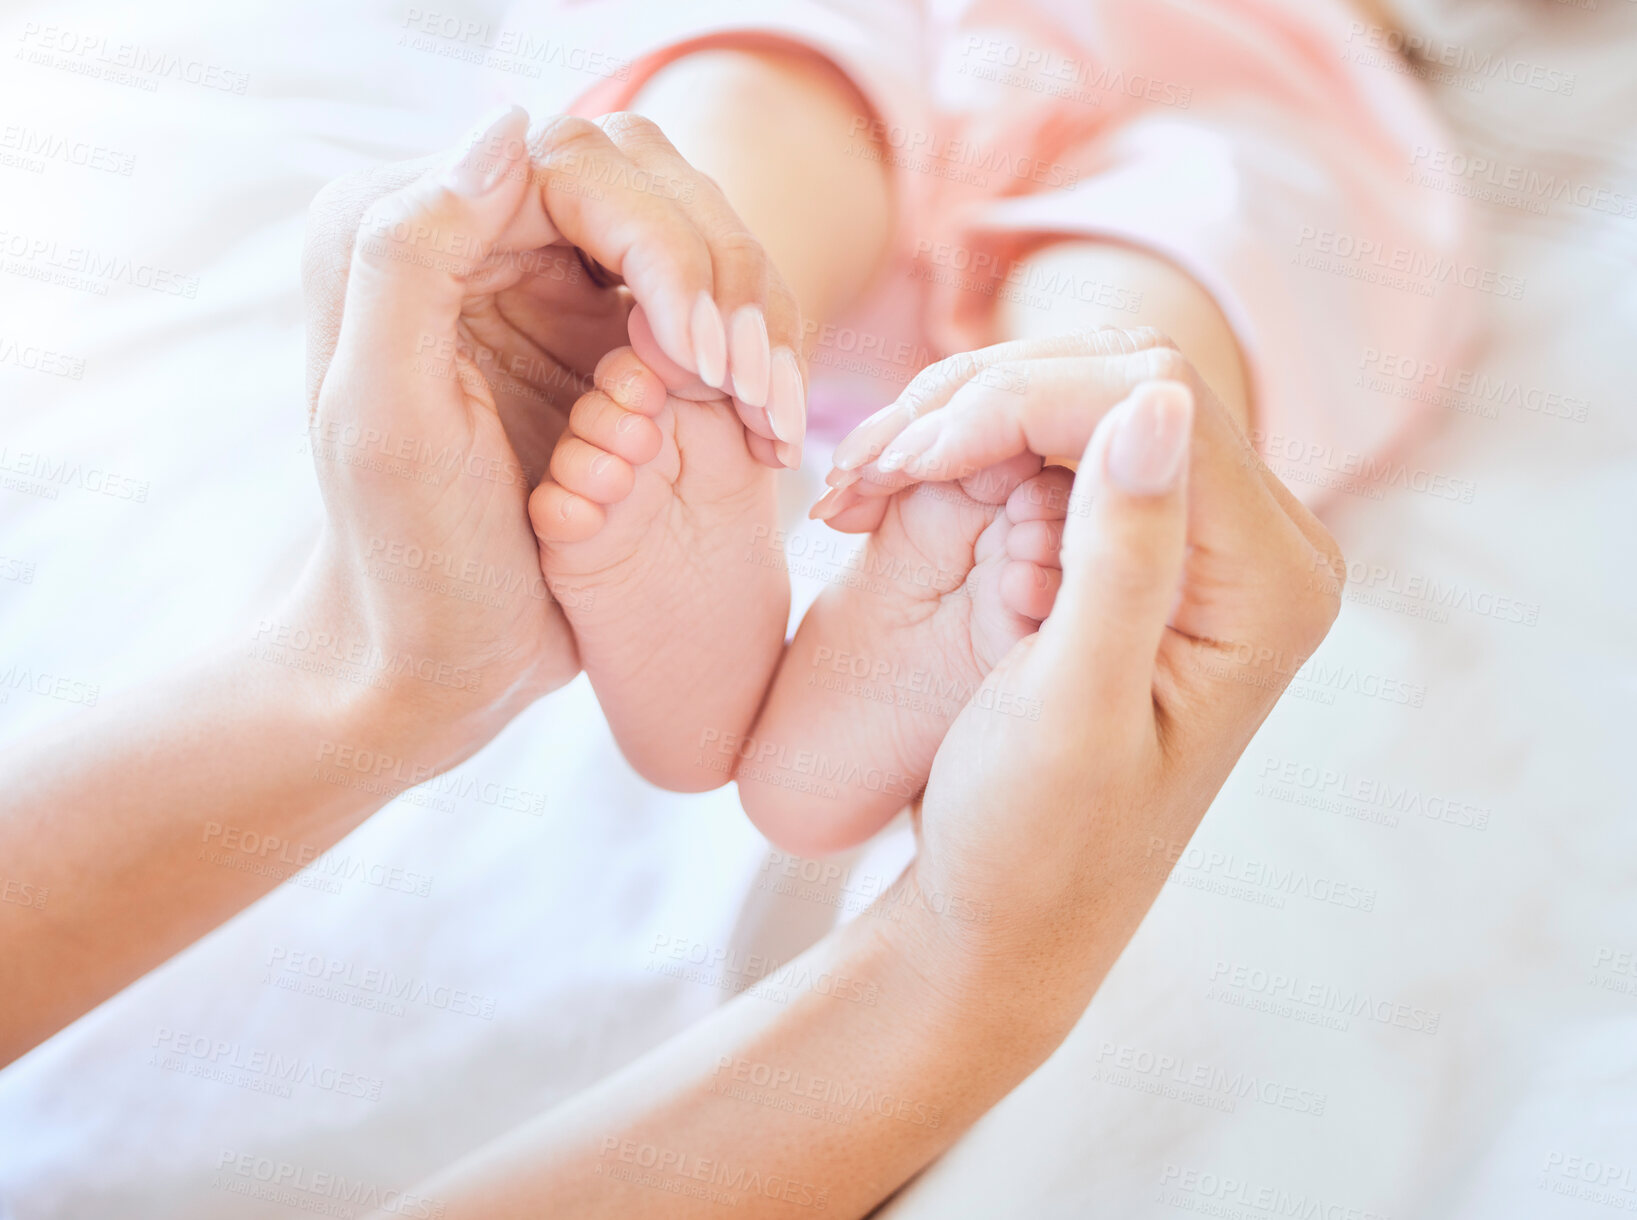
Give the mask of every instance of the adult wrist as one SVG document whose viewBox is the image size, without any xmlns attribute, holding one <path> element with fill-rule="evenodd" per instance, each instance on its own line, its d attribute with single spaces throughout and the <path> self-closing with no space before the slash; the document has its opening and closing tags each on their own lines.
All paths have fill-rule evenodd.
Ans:
<svg viewBox="0 0 1637 1220">
<path fill-rule="evenodd" d="M 474 754 L 547 688 L 484 668 L 427 656 L 430 650 L 405 642 L 364 610 L 378 591 L 359 587 L 355 572 L 336 554 L 332 539 L 323 541 L 291 597 L 257 623 L 250 653 L 289 675 L 290 696 L 319 737 L 315 763 L 351 772 L 388 796 L 423 783 Z"/>
<path fill-rule="evenodd" d="M 894 949 L 925 983 L 928 1006 L 947 1020 L 991 1033 L 1015 1046 L 1025 1058 L 1033 1057 L 1027 1071 L 1050 1055 L 1077 1023 L 1096 988 L 1073 945 L 1064 945 L 1062 930 L 1023 928 L 985 899 L 944 893 L 925 883 L 914 863 L 877 905 L 884 918 L 884 932 Z"/>
</svg>

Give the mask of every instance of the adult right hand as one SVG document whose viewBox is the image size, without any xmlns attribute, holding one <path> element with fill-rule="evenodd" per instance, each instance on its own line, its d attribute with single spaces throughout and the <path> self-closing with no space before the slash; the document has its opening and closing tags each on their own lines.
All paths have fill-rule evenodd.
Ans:
<svg viewBox="0 0 1637 1220">
<path fill-rule="evenodd" d="M 1162 339 L 1144 349 L 1116 332 L 1102 335 L 1101 369 L 1036 370 L 1026 394 L 989 397 L 992 408 L 1028 417 L 1026 425 L 998 429 L 993 418 L 975 420 L 976 448 L 946 445 L 981 464 L 1016 447 L 1081 453 L 1077 476 L 1057 467 L 1062 496 L 1031 506 L 1041 526 L 1024 546 L 1061 555 L 1061 586 L 1039 592 L 1051 609 L 1040 630 L 1003 658 L 951 728 L 936 759 L 920 812 L 920 851 L 908 880 L 942 917 L 932 938 L 931 977 L 1018 998 L 1020 1021 L 1046 1020 L 1050 1046 L 1074 1023 L 1151 905 L 1176 857 L 1292 675 L 1324 638 L 1339 609 L 1341 557 L 1329 534 L 1264 467 L 1209 389 Z"/>
</svg>

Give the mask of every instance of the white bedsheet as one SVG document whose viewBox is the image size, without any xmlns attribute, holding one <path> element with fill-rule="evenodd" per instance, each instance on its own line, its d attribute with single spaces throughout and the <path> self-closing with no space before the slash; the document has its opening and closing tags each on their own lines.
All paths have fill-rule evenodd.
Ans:
<svg viewBox="0 0 1637 1220">
<path fill-rule="evenodd" d="M 1637 222 L 1559 200 L 1541 214 L 1489 204 L 1494 264 L 1526 279 L 1521 300 L 1489 300 L 1493 337 L 1471 371 L 1519 385 L 1528 403 L 1452 410 L 1410 465 L 1472 486 L 1471 504 L 1405 491 L 1342 497 L 1329 519 L 1363 579 L 1325 649 L 1257 738 L 1132 947 L 1059 1055 L 887 1208 L 894 1217 L 1168 1216 L 1184 1210 L 1271 1217 L 1293 1199 L 1388 1217 L 1597 1217 L 1637 1202 L 1637 845 L 1627 764 L 1637 675 L 1630 531 L 1637 467 L 1629 389 L 1637 364 Z M 284 887 L 0 1075 L 0 1201 L 17 1219 L 277 1217 L 338 1207 L 327 1173 L 380 1195 L 415 1181 L 688 1025 L 727 995 L 718 966 L 677 974 L 674 957 L 788 956 L 828 926 L 831 904 L 772 892 L 762 844 L 725 793 L 683 799 L 647 788 L 620 761 L 583 682 L 537 705 L 445 785 L 396 802 L 337 848 L 336 863 L 407 869 L 425 895 L 345 879 Z M 0 124 L 103 149 L 88 166 L 68 152 L 0 162 L 0 231 L 94 249 L 198 284 L 192 299 L 119 282 L 102 294 L 29 278 L 45 258 L 6 256 L 0 272 L 0 446 L 115 473 L 115 495 L 50 478 L 0 489 L 0 665 L 66 680 L 67 699 L 0 690 L 0 734 L 75 712 L 74 697 L 141 689 L 232 623 L 239 639 L 303 555 L 319 515 L 304 439 L 297 265 L 305 204 L 324 181 L 351 168 L 448 144 L 499 90 L 501 74 L 404 42 L 406 4 L 269 4 L 232 17 L 199 0 L 127 12 L 114 2 L 20 6 L 1 20 Z M 1572 94 L 1468 76 L 1438 90 L 1467 147 L 1630 198 L 1637 194 L 1637 6 L 1608 0 L 1599 8 L 1418 4 L 1417 21 L 1462 48 L 1502 44 L 1515 59 L 1578 75 Z M 30 22 L 181 57 L 113 80 L 84 74 L 98 53 L 20 57 L 44 37 Z M 311 995 L 277 985 L 316 963 L 355 979 L 375 970 L 426 985 L 387 1010 L 360 1005 L 367 987 Z M 900 828 L 854 862 L 855 876 L 890 872 L 907 850 Z M 5 341 L 51 348 L 79 378 L 20 367 Z M 297 1083 L 210 1065 L 297 1060 Z M 1587 403 L 1580 421 L 1529 408 L 1547 394 Z M 263 1167 L 283 1164 L 282 1196 L 248 1197 Z M 461 16 L 498 22 L 502 5 L 475 3 Z"/>
</svg>

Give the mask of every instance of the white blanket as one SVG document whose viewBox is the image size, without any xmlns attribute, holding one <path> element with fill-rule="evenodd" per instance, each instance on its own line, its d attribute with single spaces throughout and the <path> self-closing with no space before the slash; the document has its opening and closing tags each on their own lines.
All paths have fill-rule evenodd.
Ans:
<svg viewBox="0 0 1637 1220">
<path fill-rule="evenodd" d="M 887 1209 L 893 1217 L 1295 1215 L 1591 1217 L 1637 1207 L 1637 851 L 1626 768 L 1635 681 L 1629 532 L 1637 459 L 1628 404 L 1637 348 L 1637 220 L 1597 210 L 1597 199 L 1637 197 L 1636 6 L 1501 5 L 1480 20 L 1449 1 L 1416 17 L 1457 51 L 1501 44 L 1522 63 L 1577 75 L 1570 94 L 1461 68 L 1437 89 L 1468 148 L 1574 184 L 1544 208 L 1482 204 L 1496 234 L 1488 259 L 1527 281 L 1521 300 L 1489 300 L 1493 340 L 1474 366 L 1383 387 L 1452 395 L 1442 428 L 1409 457 L 1413 468 L 1471 485 L 1470 504 L 1407 489 L 1343 498 L 1329 517 L 1359 578 L 1338 628 L 1254 742 L 1134 943 L 1063 1050 Z M 621 761 L 582 682 L 536 706 L 454 776 L 395 802 L 342 844 L 309 884 L 288 884 L 0 1075 L 0 1203 L 18 1220 L 359 1214 L 384 1197 L 406 1215 L 434 1215 L 436 1201 L 391 1194 L 604 1075 L 724 1001 L 747 954 L 786 958 L 826 929 L 847 895 L 781 892 L 730 792 L 685 799 L 649 789 Z M 306 551 L 320 511 L 305 446 L 297 269 L 305 203 L 328 178 L 448 144 L 501 88 L 496 73 L 404 37 L 408 5 L 294 3 L 237 16 L 199 0 L 127 9 L 108 1 L 22 7 L 0 22 L 0 243 L 0 465 L 35 471 L 0 487 L 0 676 L 2 738 L 161 678 L 211 636 L 244 635 Z M 901 826 L 852 863 L 855 890 L 905 858 Z M 115 274 L 64 272 L 49 242 L 127 261 Z M 423 894 L 370 883 L 402 869 Z M 502 5 L 475 3 L 461 16 L 498 22 Z"/>
</svg>

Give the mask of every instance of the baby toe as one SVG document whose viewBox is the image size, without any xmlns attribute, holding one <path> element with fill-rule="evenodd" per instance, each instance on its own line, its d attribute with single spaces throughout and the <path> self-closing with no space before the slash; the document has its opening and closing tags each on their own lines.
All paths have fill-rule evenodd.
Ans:
<svg viewBox="0 0 1637 1220">
<path fill-rule="evenodd" d="M 662 436 L 659 428 L 651 418 L 623 406 L 603 391 L 595 390 L 577 400 L 570 414 L 569 429 L 573 434 L 599 449 L 616 456 L 633 465 L 642 465 L 654 459 L 662 448 Z"/>
<path fill-rule="evenodd" d="M 1013 560 L 1055 568 L 1060 566 L 1060 551 L 1063 534 L 1063 522 L 1036 520 L 1013 524 L 1006 537 L 1007 556 Z"/>
<path fill-rule="evenodd" d="M 626 346 L 609 351 L 599 362 L 593 374 L 594 386 L 626 410 L 652 417 L 662 409 L 667 393 L 666 384 L 661 375 L 642 359 L 632 347 Z"/>
<path fill-rule="evenodd" d="M 607 515 L 602 507 L 549 480 L 540 484 L 530 496 L 528 506 L 531 523 L 538 539 L 546 545 L 581 542 L 591 538 L 601 529 Z"/>
<path fill-rule="evenodd" d="M 1062 520 L 1067 514 L 1074 473 L 1061 466 L 1047 466 L 1037 475 L 1023 483 L 1011 492 L 1006 504 L 1007 515 L 1014 522 Z"/>
<path fill-rule="evenodd" d="M 999 588 L 1002 602 L 1007 609 L 1026 618 L 1038 621 L 1045 619 L 1051 610 L 1062 580 L 1062 570 L 1033 563 L 1014 560 L 1008 563 L 1001 574 Z"/>
<path fill-rule="evenodd" d="M 562 437 L 553 453 L 550 465 L 552 479 L 570 492 L 600 505 L 615 504 L 629 495 L 635 482 L 635 473 L 630 463 L 618 456 L 607 452 L 576 435 Z"/>
</svg>

